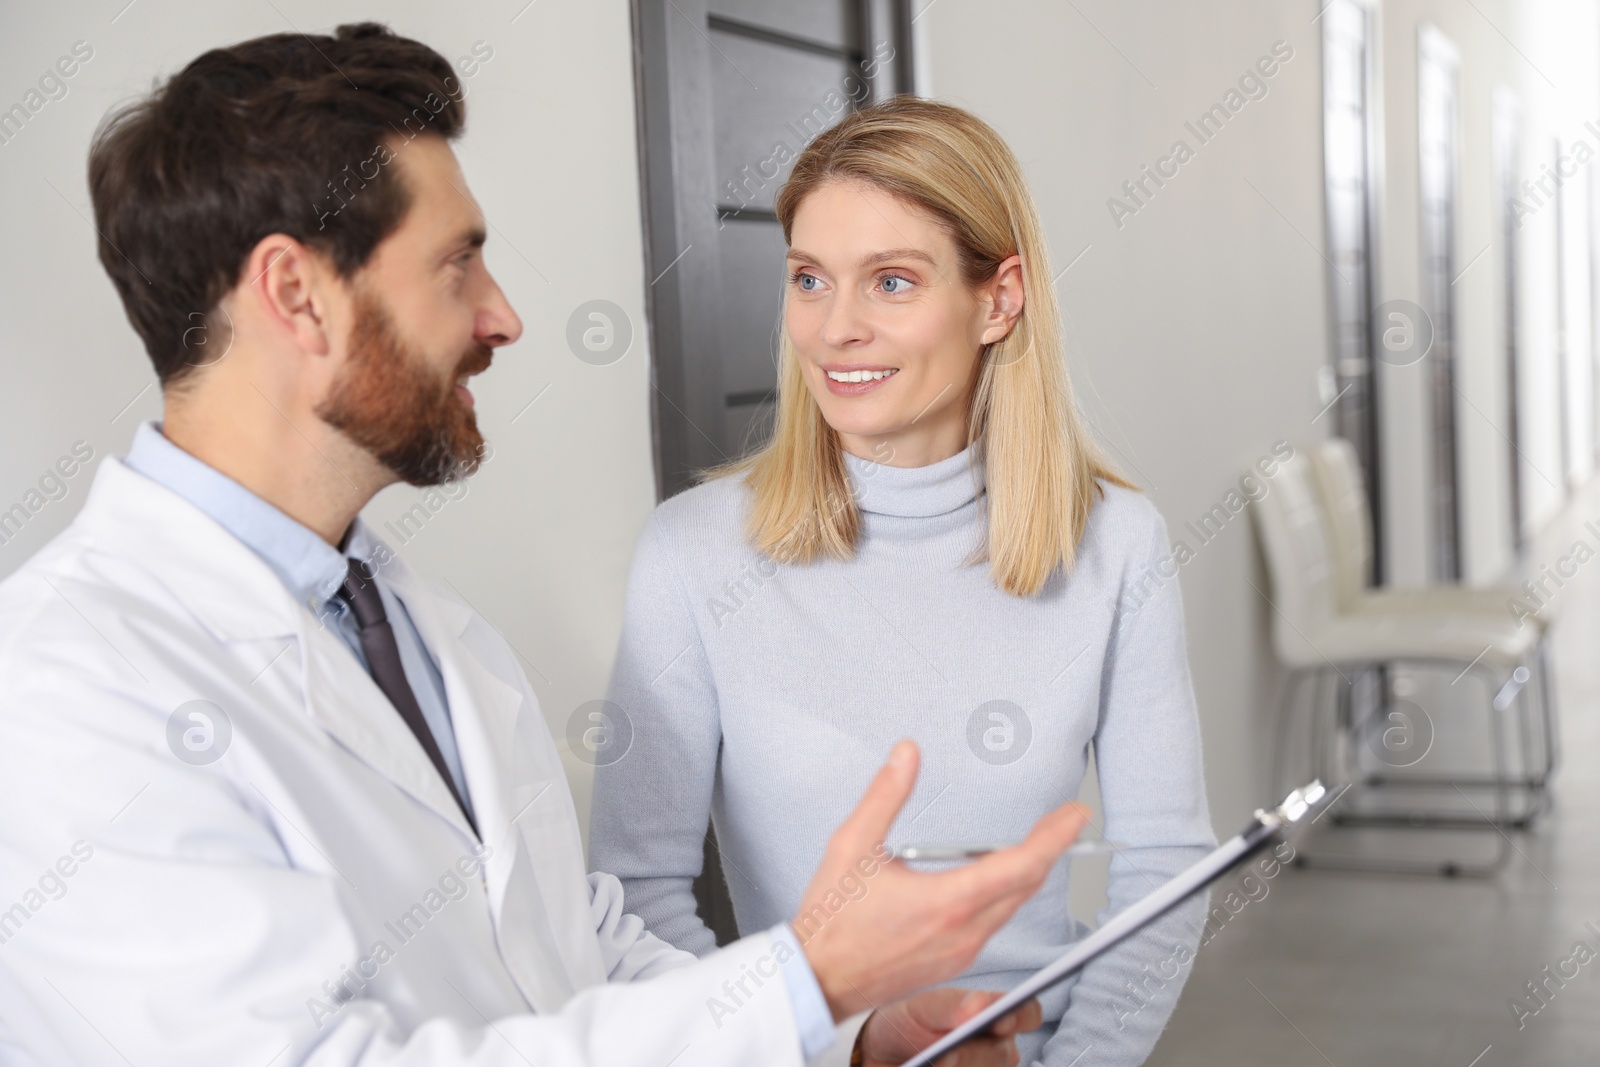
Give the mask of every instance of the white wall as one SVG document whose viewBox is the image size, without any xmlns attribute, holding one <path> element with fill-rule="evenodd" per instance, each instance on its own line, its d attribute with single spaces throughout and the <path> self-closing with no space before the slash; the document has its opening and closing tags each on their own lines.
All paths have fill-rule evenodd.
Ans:
<svg viewBox="0 0 1600 1067">
<path fill-rule="evenodd" d="M 323 33 L 342 22 L 381 17 L 397 32 L 422 39 L 453 60 L 484 40 L 495 54 L 470 82 L 468 132 L 458 148 L 468 181 L 493 226 L 485 256 L 526 325 L 523 339 L 499 355 L 477 391 L 479 420 L 496 451 L 463 498 L 445 505 L 400 551 L 428 576 L 453 583 L 521 652 L 546 714 L 558 731 L 578 704 L 603 695 L 619 622 L 625 572 L 635 536 L 652 504 L 643 264 L 628 7 L 624 2 L 535 3 L 512 23 L 525 1 L 470 5 L 284 0 L 272 4 L 222 5 L 141 0 L 118 17 L 119 1 L 87 14 L 75 5 L 37 5 L 9 15 L 0 42 L 0 106 L 10 106 L 74 41 L 87 40 L 95 52 L 70 81 L 66 97 L 47 103 L 0 153 L 0 320 L 6 388 L 0 391 L 0 509 L 20 501 L 50 463 L 83 439 L 98 457 L 125 451 L 137 421 L 160 414 L 148 361 L 95 257 L 84 166 L 91 133 L 105 111 L 217 44 L 293 29 Z M 565 327 L 573 308 L 599 297 L 625 308 L 635 327 L 632 349 L 605 368 L 582 363 L 566 348 Z M 67 523 L 82 503 L 91 475 L 78 474 L 63 499 L 45 505 L 14 541 L 0 547 L 0 574 L 8 573 Z M 400 486 L 381 494 L 366 513 L 380 528 L 421 494 Z M 586 809 L 588 774 L 573 766 L 575 791 Z"/>
<path fill-rule="evenodd" d="M 1555 153 L 1552 141 L 1561 140 L 1564 152 L 1576 152 L 1581 144 L 1591 157 L 1563 187 L 1568 266 L 1568 328 L 1571 351 L 1580 358 L 1592 352 L 1592 321 L 1576 308 L 1586 298 L 1592 316 L 1594 285 L 1591 260 L 1595 228 L 1592 196 L 1600 170 L 1600 77 L 1596 73 L 1596 49 L 1600 47 L 1600 10 L 1582 0 L 1532 0 L 1517 7 L 1508 22 L 1527 58 L 1519 57 L 1508 78 L 1531 103 L 1535 118 L 1530 125 L 1524 170 L 1536 178 Z M 1542 324 L 1542 344 L 1525 341 L 1522 353 L 1539 383 L 1524 400 L 1523 410 L 1538 429 L 1538 455 L 1528 454 L 1529 465 L 1538 465 L 1539 471 L 1524 471 L 1524 483 L 1538 488 L 1533 514 L 1540 520 L 1547 520 L 1566 498 L 1549 484 L 1550 480 L 1565 488 L 1561 471 L 1558 408 L 1565 393 L 1573 416 L 1575 465 L 1580 476 L 1592 469 L 1594 442 L 1592 423 L 1594 388 L 1592 369 L 1574 363 L 1568 382 L 1559 381 L 1556 363 L 1554 294 L 1555 222 L 1552 203 L 1527 219 L 1522 249 L 1526 260 L 1539 262 L 1544 272 L 1546 321 Z M 1539 300 L 1530 276 L 1524 301 Z M 1580 289 L 1572 284 L 1573 276 L 1584 277 L 1588 284 Z"/>
</svg>

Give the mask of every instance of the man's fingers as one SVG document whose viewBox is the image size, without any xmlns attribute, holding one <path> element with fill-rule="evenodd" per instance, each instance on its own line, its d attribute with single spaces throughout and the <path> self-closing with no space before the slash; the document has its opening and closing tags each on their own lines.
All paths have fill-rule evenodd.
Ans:
<svg viewBox="0 0 1600 1067">
<path fill-rule="evenodd" d="M 1024 849 L 1037 849 L 1057 856 L 1074 842 L 1090 818 L 1090 810 L 1078 801 L 1061 806 L 1048 813 L 1036 822 L 1020 846 Z"/>
<path fill-rule="evenodd" d="M 1054 864 L 1074 842 L 1089 818 L 1089 811 L 1084 805 L 1074 802 L 1055 809 L 1038 820 L 1022 843 L 990 854 L 975 862 L 941 875 L 960 888 L 971 902 L 981 909 L 996 897 L 1007 895 L 1014 890 L 1025 890 L 1025 896 L 1035 892 Z"/>
<path fill-rule="evenodd" d="M 951 945 L 963 968 L 990 937 L 1040 888 L 1062 852 L 1072 843 L 1088 819 L 1088 809 L 1075 802 L 1056 809 L 1039 820 L 1022 843 L 994 853 L 957 870 L 922 875 L 934 893 L 951 907 L 961 906 L 968 912 L 960 928 L 970 943 L 966 948 Z"/>
<path fill-rule="evenodd" d="M 980 947 L 1010 919 L 1018 909 L 1038 892 L 1055 861 L 1051 856 L 1027 856 L 1019 846 L 1002 853 L 996 853 L 968 867 L 940 875 L 952 879 L 965 875 L 969 880 L 959 891 L 973 911 L 964 926 L 968 933 L 977 939 Z M 976 868 L 987 865 L 988 869 L 980 872 Z"/>
<path fill-rule="evenodd" d="M 1008 893 L 979 908 L 967 925 L 968 932 L 977 940 L 979 949 L 998 931 L 1033 894 L 1034 887 L 1028 886 L 1020 890 Z"/>
<path fill-rule="evenodd" d="M 1001 885 L 1010 884 L 1020 889 L 1031 883 L 1035 891 L 1054 865 L 1074 842 L 1089 819 L 1089 810 L 1081 804 L 1071 803 L 1055 809 L 1038 820 L 1023 841 L 1017 845 L 993 854 L 985 859 L 993 861 L 994 876 Z M 971 869 L 977 869 L 982 864 L 974 864 Z M 998 892 L 1000 884 L 993 888 Z"/>
<path fill-rule="evenodd" d="M 853 852 L 868 852 L 884 840 L 893 822 L 908 798 L 915 783 L 919 761 L 918 747 L 910 740 L 902 740 L 895 745 L 888 759 L 869 785 L 852 814 L 843 822 L 834 836 L 835 844 L 843 845 Z"/>
</svg>

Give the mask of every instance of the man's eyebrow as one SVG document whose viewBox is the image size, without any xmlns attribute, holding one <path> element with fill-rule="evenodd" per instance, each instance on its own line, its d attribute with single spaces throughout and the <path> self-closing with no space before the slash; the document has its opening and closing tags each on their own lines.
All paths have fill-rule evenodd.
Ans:
<svg viewBox="0 0 1600 1067">
<path fill-rule="evenodd" d="M 456 240 L 452 244 L 451 248 L 465 248 L 474 249 L 481 248 L 486 243 L 487 235 L 486 228 L 480 224 L 473 224 L 459 233 Z"/>
<path fill-rule="evenodd" d="M 880 251 L 865 256 L 859 264 L 863 267 L 869 267 L 896 260 L 910 260 L 919 261 L 933 267 L 938 266 L 932 257 L 922 250 L 914 248 L 898 248 Z M 820 266 L 820 262 L 817 258 L 802 250 L 790 248 L 787 259 L 797 262 Z"/>
</svg>

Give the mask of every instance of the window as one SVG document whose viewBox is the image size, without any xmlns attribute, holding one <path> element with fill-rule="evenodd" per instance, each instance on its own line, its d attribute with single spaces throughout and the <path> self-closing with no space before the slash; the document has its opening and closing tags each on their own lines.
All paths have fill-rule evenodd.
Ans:
<svg viewBox="0 0 1600 1067">
<path fill-rule="evenodd" d="M 1590 175 L 1575 141 L 1563 143 L 1559 138 L 1554 142 L 1555 208 L 1557 223 L 1557 325 L 1562 481 L 1569 495 L 1593 470 L 1594 434 L 1594 394 L 1591 313 L 1592 302 L 1591 285 Z"/>
<path fill-rule="evenodd" d="M 1424 309 L 1432 321 L 1434 342 L 1427 356 L 1427 392 L 1430 402 L 1429 513 L 1431 521 L 1434 579 L 1443 582 L 1457 582 L 1463 577 L 1456 420 L 1455 325 L 1456 230 L 1455 221 L 1458 159 L 1459 57 L 1455 46 L 1432 26 L 1419 27 L 1418 85 L 1419 219 L 1421 242 L 1420 290 Z"/>
<path fill-rule="evenodd" d="M 1505 374 L 1505 434 L 1508 444 L 1508 506 L 1512 549 L 1519 554 L 1523 550 L 1525 513 L 1523 495 L 1520 421 L 1519 316 L 1517 293 L 1519 282 L 1518 255 L 1518 218 L 1514 203 L 1519 196 L 1518 179 L 1521 144 L 1520 109 L 1514 93 L 1502 88 L 1495 94 L 1493 137 L 1494 166 L 1499 187 L 1501 214 L 1500 222 L 1503 307 L 1502 322 L 1503 361 Z"/>
<path fill-rule="evenodd" d="M 1372 582 L 1383 577 L 1383 537 L 1377 403 L 1372 324 L 1375 255 L 1373 214 L 1375 111 L 1372 101 L 1372 17 L 1366 6 L 1353 0 L 1333 0 L 1323 12 L 1325 198 L 1330 292 L 1331 356 L 1327 381 L 1336 434 L 1353 442 L 1362 463 L 1374 526 Z"/>
</svg>

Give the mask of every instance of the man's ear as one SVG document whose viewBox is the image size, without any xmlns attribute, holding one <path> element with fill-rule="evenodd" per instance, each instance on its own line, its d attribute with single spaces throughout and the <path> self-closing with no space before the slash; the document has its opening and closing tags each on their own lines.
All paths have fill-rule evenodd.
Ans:
<svg viewBox="0 0 1600 1067">
<path fill-rule="evenodd" d="M 273 234 L 259 240 L 246 261 L 241 298 L 252 306 L 265 329 L 275 332 L 309 354 L 325 356 L 331 352 L 334 333 L 331 300 L 337 277 L 326 257 L 292 237 L 284 234 Z"/>
<path fill-rule="evenodd" d="M 1010 332 L 1024 308 L 1026 297 L 1020 255 L 1012 255 L 1000 263 L 991 279 L 983 287 L 985 307 L 984 328 L 980 339 L 982 344 L 992 344 L 1003 340 Z"/>
</svg>

